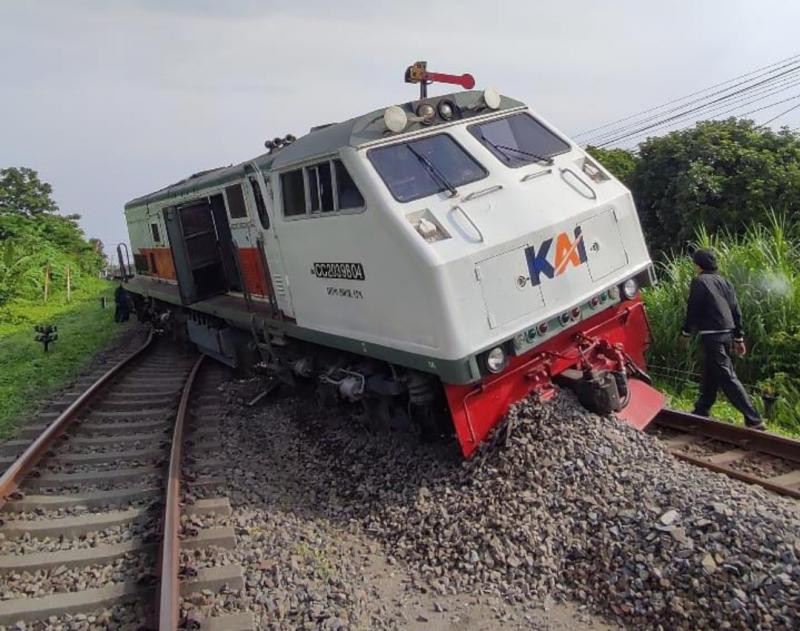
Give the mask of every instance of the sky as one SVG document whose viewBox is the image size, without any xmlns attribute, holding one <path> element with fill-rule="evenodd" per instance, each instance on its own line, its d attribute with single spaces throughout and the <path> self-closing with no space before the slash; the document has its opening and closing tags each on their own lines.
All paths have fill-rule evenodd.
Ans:
<svg viewBox="0 0 800 631">
<path fill-rule="evenodd" d="M 479 88 L 494 86 L 502 93 L 524 101 L 567 134 L 584 131 L 800 53 L 797 37 L 800 3 L 768 0 L 641 1 L 505 2 L 334 1 L 176 0 L 0 0 L 0 167 L 28 166 L 53 186 L 55 199 L 64 213 L 79 213 L 86 234 L 103 240 L 109 250 L 127 238 L 123 212 L 124 202 L 206 168 L 239 162 L 264 152 L 263 140 L 291 133 L 299 137 L 314 125 L 341 120 L 415 98 L 419 88 L 403 83 L 404 69 L 416 60 L 427 60 L 430 71 L 473 74 Z M 800 128 L 800 107 L 772 124 Z M 760 124 L 792 103 L 752 115 Z M 452 91 L 445 86 L 431 86 L 430 95 Z"/>
</svg>

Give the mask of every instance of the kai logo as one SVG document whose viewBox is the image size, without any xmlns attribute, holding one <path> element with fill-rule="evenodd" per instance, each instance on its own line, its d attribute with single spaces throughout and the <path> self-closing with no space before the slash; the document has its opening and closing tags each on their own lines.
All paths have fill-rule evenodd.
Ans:
<svg viewBox="0 0 800 631">
<path fill-rule="evenodd" d="M 565 232 L 560 233 L 556 237 L 547 239 L 540 244 L 538 250 L 533 246 L 526 248 L 525 252 L 532 286 L 540 285 L 542 274 L 551 279 L 563 273 L 570 266 L 578 267 L 587 261 L 586 251 L 580 226 L 574 229 L 574 240 Z M 550 252 L 555 240 L 555 248 L 554 261 L 550 263 Z"/>
</svg>

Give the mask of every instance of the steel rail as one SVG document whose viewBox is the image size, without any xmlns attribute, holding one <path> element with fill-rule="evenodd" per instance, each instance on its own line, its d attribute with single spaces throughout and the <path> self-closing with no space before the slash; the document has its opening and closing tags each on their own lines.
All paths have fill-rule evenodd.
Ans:
<svg viewBox="0 0 800 631">
<path fill-rule="evenodd" d="M 201 355 L 195 363 L 185 383 L 176 416 L 171 445 L 169 466 L 167 478 L 165 508 L 159 565 L 161 574 L 158 609 L 160 631 L 175 631 L 179 626 L 180 604 L 179 567 L 180 553 L 180 483 L 184 436 L 184 432 L 192 388 L 197 374 L 205 356 Z"/>
<path fill-rule="evenodd" d="M 68 430 L 72 423 L 89 407 L 103 387 L 124 368 L 148 349 L 155 338 L 152 327 L 143 345 L 106 372 L 90 386 L 53 421 L 47 427 L 9 467 L 0 478 L 0 510 L 18 493 L 20 485 L 29 473 L 36 467 L 43 456 L 47 454 L 54 445 L 57 439 Z"/>
<path fill-rule="evenodd" d="M 726 443 L 743 452 L 740 456 L 736 454 L 729 462 L 734 462 L 745 459 L 748 453 L 769 455 L 795 464 L 795 469 L 788 484 L 780 480 L 788 478 L 786 474 L 764 477 L 736 469 L 723 462 L 715 462 L 711 460 L 716 454 L 706 457 L 698 456 L 684 452 L 678 447 L 669 447 L 670 453 L 676 457 L 697 466 L 709 469 L 749 483 L 758 485 L 777 493 L 800 499 L 800 441 L 774 434 L 735 425 L 687 413 L 664 408 L 653 421 L 653 425 L 663 427 L 689 435 L 693 435 Z"/>
</svg>

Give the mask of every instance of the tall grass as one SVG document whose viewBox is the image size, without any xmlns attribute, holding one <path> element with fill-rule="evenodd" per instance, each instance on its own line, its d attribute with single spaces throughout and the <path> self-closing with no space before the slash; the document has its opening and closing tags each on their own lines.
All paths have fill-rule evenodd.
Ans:
<svg viewBox="0 0 800 631">
<path fill-rule="evenodd" d="M 744 234 L 737 236 L 724 233 L 713 235 L 701 230 L 692 245 L 696 248 L 711 248 L 716 252 L 721 274 L 730 280 L 736 289 L 742 311 L 748 355 L 737 361 L 737 371 L 741 379 L 756 396 L 765 391 L 779 394 L 776 421 L 789 429 L 800 429 L 797 413 L 800 409 L 800 282 L 800 223 L 772 213 L 768 225 L 752 225 Z M 683 323 L 689 284 L 694 274 L 693 264 L 686 254 L 674 254 L 659 266 L 659 284 L 645 292 L 644 297 L 650 319 L 654 340 L 649 352 L 649 359 L 654 373 L 675 383 L 677 388 L 699 370 L 699 358 L 696 345 L 688 351 L 678 351 L 676 341 Z"/>
</svg>

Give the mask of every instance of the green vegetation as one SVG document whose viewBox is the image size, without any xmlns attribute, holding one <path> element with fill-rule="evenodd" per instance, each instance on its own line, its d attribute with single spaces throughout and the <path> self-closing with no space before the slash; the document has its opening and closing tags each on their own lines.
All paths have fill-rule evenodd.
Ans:
<svg viewBox="0 0 800 631">
<path fill-rule="evenodd" d="M 800 433 L 800 375 L 797 368 L 800 364 L 800 223 L 771 214 L 768 224 L 751 224 L 742 235 L 732 235 L 723 231 L 713 236 L 701 229 L 693 244 L 697 247 L 710 247 L 717 252 L 721 273 L 733 283 L 737 291 L 742 311 L 749 354 L 737 361 L 737 372 L 763 410 L 762 393 L 778 396 L 773 416 L 774 424 L 788 431 Z M 688 256 L 671 256 L 659 265 L 659 285 L 647 291 L 645 297 L 654 338 L 649 354 L 653 372 L 659 375 L 677 401 L 693 398 L 697 392 L 692 378 L 699 370 L 697 349 L 687 352 L 678 351 L 675 344 L 682 325 L 689 284 L 694 272 Z M 734 411 L 725 415 L 740 418 Z"/>
<path fill-rule="evenodd" d="M 800 197 L 800 135 L 785 128 L 778 133 L 748 120 L 734 119 L 701 122 L 692 127 L 643 141 L 636 152 L 588 147 L 589 152 L 632 190 L 651 254 L 657 262 L 659 285 L 644 293 L 655 341 L 649 352 L 649 362 L 658 386 L 667 392 L 672 406 L 690 410 L 696 397 L 700 355 L 696 344 L 683 353 L 674 346 L 682 324 L 693 265 L 685 254 L 694 247 L 709 247 L 717 251 L 722 273 L 735 285 L 741 303 L 749 352 L 745 358 L 736 360 L 738 373 L 759 408 L 765 413 L 763 397 L 777 397 L 768 413 L 772 428 L 800 435 L 800 229 L 800 219 L 796 214 Z M 740 422 L 740 414 L 721 396 L 711 415 Z"/>
<path fill-rule="evenodd" d="M 597 160 L 617 178 L 630 187 L 630 178 L 637 164 L 638 159 L 632 152 L 622 149 L 613 148 L 607 149 L 588 146 L 586 149 L 589 154 Z"/>
<path fill-rule="evenodd" d="M 0 439 L 9 436 L 14 430 L 13 423 L 30 411 L 37 401 L 60 387 L 87 365 L 95 352 L 122 330 L 113 321 L 113 285 L 107 281 L 94 279 L 75 295 L 71 303 L 53 300 L 46 304 L 30 305 L 15 303 L 13 309 L 16 319 L 14 325 L 3 319 L 0 328 Z M 34 340 L 33 326 L 40 323 L 57 324 L 59 337 L 46 355 L 43 351 L 42 345 Z M 101 309 L 100 296 L 106 296 L 108 303 L 107 309 Z"/>
<path fill-rule="evenodd" d="M 800 199 L 800 135 L 787 129 L 778 132 L 756 126 L 752 121 L 732 118 L 720 121 L 705 121 L 687 129 L 648 139 L 639 145 L 637 154 L 620 149 L 603 149 L 589 148 L 589 152 L 632 190 L 651 252 L 657 258 L 688 243 L 700 227 L 713 235 L 721 230 L 739 235 L 752 223 L 769 223 L 771 211 L 789 214 L 794 212 Z"/>
<path fill-rule="evenodd" d="M 101 241 L 94 239 L 87 239 L 78 225 L 80 214 L 61 215 L 51 196 L 52 190 L 49 184 L 40 181 L 36 172 L 26 168 L 7 168 L 0 170 L 0 321 L 5 321 L 9 314 L 8 306 L 16 302 L 34 302 L 45 299 L 45 287 L 48 299 L 67 294 L 67 276 L 71 289 L 80 289 L 92 279 L 97 278 L 105 263 Z"/>
<path fill-rule="evenodd" d="M 60 386 L 86 364 L 94 352 L 120 329 L 113 325 L 113 286 L 98 277 L 105 263 L 101 242 L 86 238 L 78 225 L 79 215 L 61 215 L 53 199 L 50 185 L 41 181 L 35 171 L 25 168 L 0 169 L 0 437 L 11 434 L 13 421 L 31 409 L 34 402 Z M 40 344 L 34 341 L 33 327 L 38 324 L 54 324 L 58 326 L 59 338 L 46 356 Z M 110 300 L 110 307 L 104 311 L 100 306 L 101 294 Z"/>
</svg>

